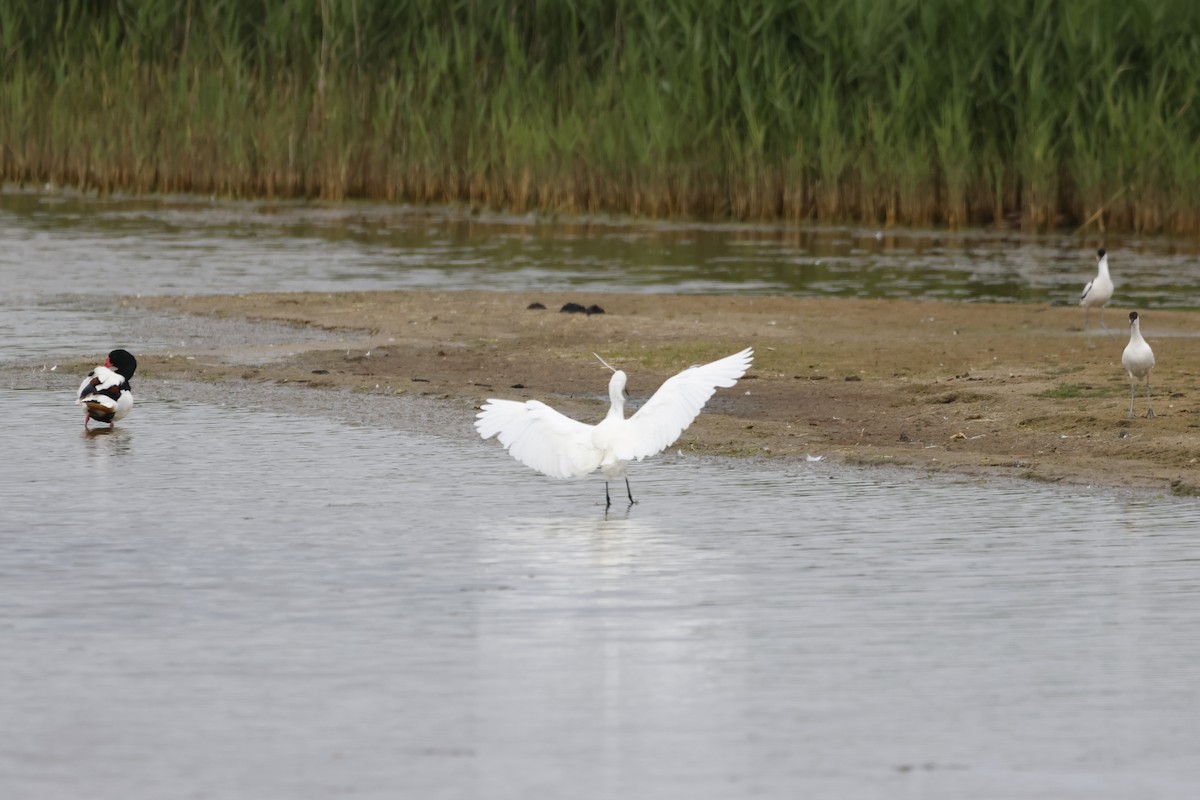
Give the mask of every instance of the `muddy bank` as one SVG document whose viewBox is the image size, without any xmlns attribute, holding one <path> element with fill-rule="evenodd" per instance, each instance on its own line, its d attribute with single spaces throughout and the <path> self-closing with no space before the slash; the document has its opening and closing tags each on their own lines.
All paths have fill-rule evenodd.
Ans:
<svg viewBox="0 0 1200 800">
<path fill-rule="evenodd" d="M 883 464 L 1096 485 L 1154 488 L 1183 495 L 1200 492 L 1200 372 L 1195 354 L 1200 341 L 1200 314 L 1152 310 L 1143 314 L 1143 331 L 1158 357 L 1152 383 L 1156 418 L 1145 419 L 1146 402 L 1139 392 L 1136 419 L 1128 419 L 1129 382 L 1119 363 L 1127 336 L 1126 309 L 1109 309 L 1105 317 L 1116 336 L 1084 336 L 1080 309 L 1064 307 L 769 297 L 407 291 L 143 298 L 125 302 L 158 312 L 268 321 L 334 333 L 321 340 L 301 336 L 289 347 L 232 347 L 144 355 L 139 372 L 145 380 L 160 378 L 297 385 L 308 390 L 341 387 L 366 395 L 414 394 L 439 400 L 469 423 L 473 411 L 486 397 L 539 398 L 581 419 L 598 422 L 605 410 L 608 373 L 590 354 L 595 351 L 630 374 L 630 398 L 636 406 L 677 370 L 754 346 L 755 367 L 734 389 L 720 391 L 676 446 L 710 454 L 791 458 L 818 454 L 850 463 Z M 565 314 L 556 310 L 566 302 L 602 305 L 605 314 Z M 527 309 L 536 300 L 547 309 Z"/>
</svg>

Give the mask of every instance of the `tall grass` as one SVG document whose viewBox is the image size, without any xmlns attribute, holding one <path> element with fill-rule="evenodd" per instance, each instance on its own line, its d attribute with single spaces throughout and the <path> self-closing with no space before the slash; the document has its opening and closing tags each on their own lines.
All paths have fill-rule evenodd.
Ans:
<svg viewBox="0 0 1200 800">
<path fill-rule="evenodd" d="M 7 180 L 69 184 L 101 190 L 465 202 L 522 211 L 588 212 L 955 226 L 1010 221 L 1037 228 L 1083 223 L 1128 230 L 1200 233 L 1200 5 L 1190 0 L 987 0 L 739 0 L 159 0 L 0 0 L 0 175 Z"/>
</svg>

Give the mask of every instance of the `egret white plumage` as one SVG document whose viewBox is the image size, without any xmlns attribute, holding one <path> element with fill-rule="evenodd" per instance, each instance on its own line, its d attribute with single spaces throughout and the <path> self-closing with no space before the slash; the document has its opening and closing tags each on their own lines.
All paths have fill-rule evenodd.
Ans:
<svg viewBox="0 0 1200 800">
<path fill-rule="evenodd" d="M 1115 288 L 1109 273 L 1108 257 L 1105 249 L 1099 249 L 1097 256 L 1097 276 L 1087 283 L 1080 297 L 1080 305 L 1085 308 L 1085 332 L 1090 338 L 1089 323 L 1090 309 L 1098 307 L 1100 311 L 1100 322 L 1102 327 L 1110 336 L 1114 335 L 1104 322 L 1103 315 L 1104 310 L 1111 300 Z"/>
<path fill-rule="evenodd" d="M 132 408 L 133 402 L 130 380 L 134 374 L 137 364 L 135 357 L 126 350 L 118 349 L 110 352 L 104 365 L 95 367 L 81 383 L 76 403 L 85 407 L 85 430 L 92 419 L 113 426 L 115 422 L 126 416 Z"/>
<path fill-rule="evenodd" d="M 583 476 L 599 468 L 605 477 L 606 509 L 612 504 L 607 481 L 624 477 L 631 506 L 634 502 L 627 475 L 628 462 L 657 454 L 675 442 L 718 388 L 732 387 L 751 365 L 754 350 L 748 349 L 705 365 L 693 366 L 669 378 L 628 420 L 624 415 L 627 375 L 595 356 L 614 373 L 609 384 L 610 408 L 604 420 L 594 426 L 571 419 L 538 400 L 519 401 L 489 399 L 481 408 L 474 426 L 485 440 L 494 435 L 515 459 L 547 476 L 562 479 Z"/>
<path fill-rule="evenodd" d="M 1152 350 L 1140 332 L 1140 319 L 1137 311 L 1129 313 L 1130 325 L 1130 339 L 1122 355 L 1122 365 L 1128 372 L 1131 382 L 1131 398 L 1129 418 L 1134 418 L 1134 403 L 1138 381 L 1144 378 L 1148 405 L 1147 418 L 1154 418 L 1154 414 L 1151 400 L 1149 375 L 1155 364 L 1155 358 Z"/>
</svg>

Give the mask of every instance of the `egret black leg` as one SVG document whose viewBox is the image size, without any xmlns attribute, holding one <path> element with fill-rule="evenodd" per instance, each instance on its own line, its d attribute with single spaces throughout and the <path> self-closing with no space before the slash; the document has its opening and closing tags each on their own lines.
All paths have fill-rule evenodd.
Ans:
<svg viewBox="0 0 1200 800">
<path fill-rule="evenodd" d="M 609 492 L 608 482 L 605 480 L 606 498 L 606 512 L 611 506 L 611 498 Z"/>
<path fill-rule="evenodd" d="M 633 497 L 631 491 L 630 485 L 627 477 L 625 480 L 626 484 L 628 497 L 631 505 L 635 504 L 636 502 Z"/>
</svg>

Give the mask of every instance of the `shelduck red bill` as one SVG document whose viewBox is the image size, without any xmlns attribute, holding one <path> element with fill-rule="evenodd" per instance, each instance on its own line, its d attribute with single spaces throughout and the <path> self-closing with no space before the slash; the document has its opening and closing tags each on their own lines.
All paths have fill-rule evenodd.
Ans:
<svg viewBox="0 0 1200 800">
<path fill-rule="evenodd" d="M 104 364 L 93 369 L 82 382 L 75 402 L 83 406 L 85 417 L 85 430 L 91 420 L 112 425 L 129 413 L 133 405 L 133 398 L 130 381 L 136 370 L 137 364 L 135 357 L 126 350 L 118 349 L 109 353 Z"/>
</svg>

